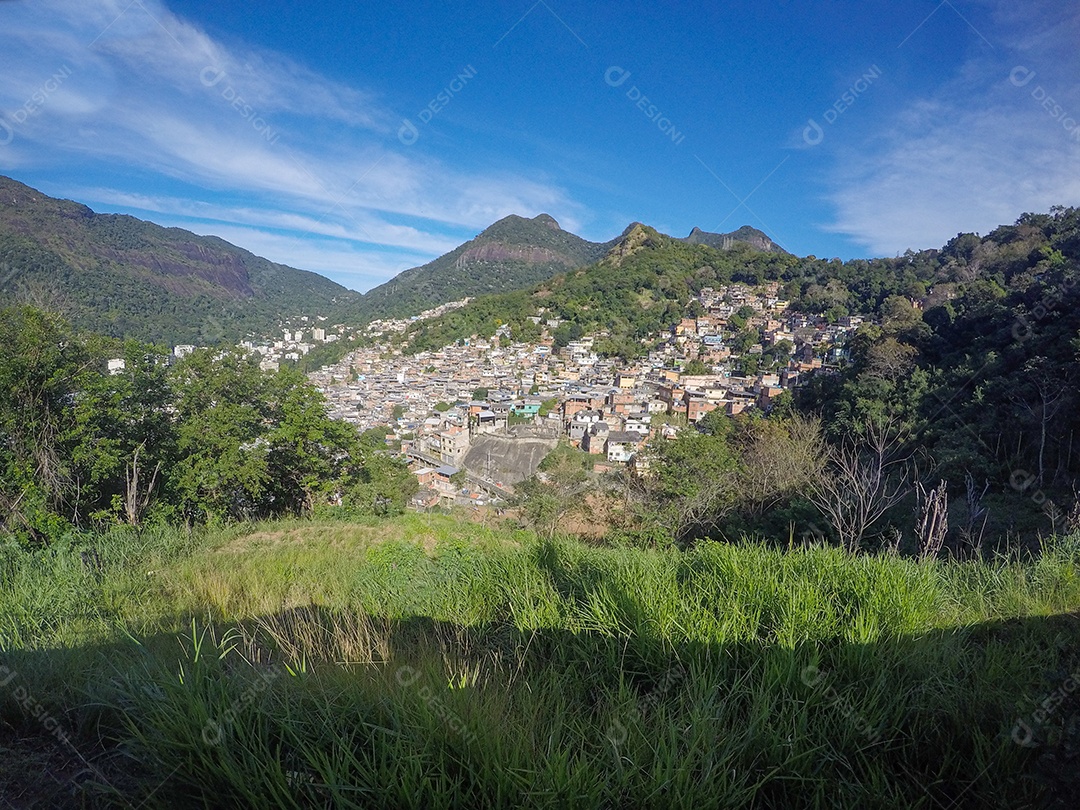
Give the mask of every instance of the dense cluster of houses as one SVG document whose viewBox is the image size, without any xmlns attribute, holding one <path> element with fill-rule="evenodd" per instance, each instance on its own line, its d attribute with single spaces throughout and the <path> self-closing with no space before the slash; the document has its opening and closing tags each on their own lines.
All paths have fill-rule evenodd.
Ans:
<svg viewBox="0 0 1080 810">
<path fill-rule="evenodd" d="M 845 335 L 861 323 L 855 316 L 828 324 L 824 319 L 791 311 L 774 283 L 755 287 L 739 284 L 703 289 L 684 318 L 653 340 L 649 355 L 628 367 L 597 355 L 593 343 L 603 335 L 587 336 L 557 348 L 546 328 L 539 343 L 515 343 L 505 326 L 489 339 L 472 338 L 436 351 L 409 355 L 389 340 L 354 352 L 339 363 L 310 375 L 327 397 L 332 415 L 365 429 L 384 426 L 390 431 L 387 440 L 417 461 L 425 489 L 447 496 L 460 491 L 460 478 L 450 483 L 479 435 L 504 432 L 513 424 L 531 424 L 565 436 L 571 444 L 596 457 L 599 466 L 642 463 L 640 450 L 652 435 L 674 435 L 678 425 L 695 422 L 716 409 L 732 416 L 751 408 L 769 409 L 777 397 L 800 382 L 809 373 L 840 358 Z M 387 333 L 404 331 L 408 321 L 381 321 L 369 327 Z M 766 355 L 786 360 L 763 369 L 745 358 Z M 735 334 L 758 334 L 757 343 L 734 346 Z"/>
</svg>

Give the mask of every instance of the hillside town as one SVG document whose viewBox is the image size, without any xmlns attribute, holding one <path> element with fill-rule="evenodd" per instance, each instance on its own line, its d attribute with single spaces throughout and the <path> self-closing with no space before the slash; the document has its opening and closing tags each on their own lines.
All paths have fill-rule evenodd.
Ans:
<svg viewBox="0 0 1080 810">
<path fill-rule="evenodd" d="M 492 451 L 492 437 L 557 441 L 560 437 L 596 458 L 596 471 L 628 464 L 640 470 L 648 462 L 641 449 L 655 434 L 672 436 L 678 428 L 718 409 L 731 416 L 753 408 L 769 411 L 777 399 L 811 373 L 840 359 L 845 336 L 862 322 L 858 317 L 843 317 L 835 323 L 790 310 L 776 283 L 754 287 L 738 284 L 703 289 L 687 308 L 687 316 L 650 342 L 648 355 L 629 365 L 599 356 L 593 345 L 603 334 L 585 336 L 558 346 L 551 335 L 560 322 L 535 317 L 544 330 L 538 343 L 517 343 L 504 325 L 489 339 L 468 339 L 436 351 L 409 354 L 392 337 L 405 331 L 413 319 L 375 321 L 367 327 L 375 343 L 309 375 L 326 396 L 331 415 L 364 429 L 385 428 L 389 445 L 413 461 L 422 486 L 416 505 L 429 506 L 465 501 L 479 504 L 512 491 L 513 484 L 533 473 L 542 453 L 523 468 L 491 463 L 506 453 L 505 442 Z M 427 318 L 464 302 L 456 302 L 429 312 Z"/>
</svg>

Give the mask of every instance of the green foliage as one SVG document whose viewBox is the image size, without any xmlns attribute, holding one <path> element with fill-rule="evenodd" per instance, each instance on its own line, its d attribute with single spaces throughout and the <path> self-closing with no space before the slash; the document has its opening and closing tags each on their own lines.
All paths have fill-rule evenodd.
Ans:
<svg viewBox="0 0 1080 810">
<path fill-rule="evenodd" d="M 970 234 L 957 236 L 936 256 L 907 257 L 921 279 L 930 268 L 948 295 L 929 293 L 936 303 L 921 313 L 897 293 L 882 297 L 880 325 L 863 325 L 848 343 L 852 363 L 839 375 L 815 378 L 796 395 L 801 410 L 822 413 L 829 437 L 837 441 L 858 431 L 861 424 L 892 422 L 914 451 L 939 463 L 935 475 L 947 480 L 950 492 L 964 493 L 968 476 L 1010 505 L 992 511 L 991 532 L 999 536 L 1030 530 L 1029 515 L 1044 532 L 1067 525 L 1080 475 L 1080 455 L 1076 451 L 1079 371 L 1076 339 L 1080 332 L 1080 210 L 1059 209 L 1048 215 L 1023 215 L 1015 226 L 1003 226 L 981 239 Z"/>
<path fill-rule="evenodd" d="M 585 497 L 592 487 L 589 475 L 594 458 L 562 441 L 539 463 L 537 474 L 516 485 L 517 503 L 521 508 L 525 522 L 539 534 L 549 537 L 554 536 L 562 519 L 582 513 L 585 507 Z"/>
<path fill-rule="evenodd" d="M 171 367 L 162 351 L 145 344 L 79 337 L 57 318 L 30 308 L 0 310 L 0 338 L 7 349 L 0 357 L 0 530 L 28 541 L 54 542 L 72 529 L 96 523 L 127 522 L 137 526 L 145 519 L 197 522 L 308 513 L 338 497 L 354 511 L 383 514 L 402 510 L 415 489 L 415 478 L 385 454 L 381 438 L 361 440 L 352 425 L 328 418 L 322 395 L 298 371 L 286 367 L 273 375 L 260 371 L 256 358 L 237 350 L 200 349 Z M 119 354 L 125 368 L 107 374 L 106 359 Z"/>
<path fill-rule="evenodd" d="M 549 216 L 543 214 L 529 220 L 512 214 L 495 223 L 472 240 L 425 265 L 403 271 L 389 281 L 368 291 L 352 309 L 353 317 L 365 321 L 381 318 L 410 316 L 450 301 L 528 288 L 562 271 L 587 265 L 599 259 L 610 245 L 589 242 L 559 228 Z"/>
<path fill-rule="evenodd" d="M 358 348 L 374 346 L 374 339 L 362 333 L 355 338 L 338 340 L 333 342 L 316 345 L 297 361 L 290 363 L 298 370 L 305 373 L 317 371 L 325 366 L 333 365 L 339 362 L 348 354 Z"/>
<path fill-rule="evenodd" d="M 649 443 L 646 453 L 650 460 L 648 474 L 632 481 L 639 494 L 638 508 L 631 519 L 637 531 L 655 532 L 662 529 L 671 540 L 685 546 L 695 539 L 712 535 L 726 517 L 736 509 L 739 501 L 738 482 L 739 459 L 728 441 L 732 421 L 720 415 L 714 419 L 703 418 L 703 429 L 687 428 L 680 430 L 674 440 L 656 438 Z"/>
<path fill-rule="evenodd" d="M 281 312 L 320 314 L 335 319 L 360 296 L 319 275 L 270 262 L 214 237 L 202 237 L 177 228 L 166 228 L 128 216 L 96 214 L 84 206 L 46 196 L 11 179 L 0 177 L 0 263 L 16 270 L 0 292 L 8 301 L 54 301 L 68 322 L 80 330 L 156 343 L 210 345 L 239 339 L 250 333 L 269 334 L 277 330 Z"/>
<path fill-rule="evenodd" d="M 349 457 L 344 463 L 338 486 L 342 496 L 342 506 L 352 514 L 384 516 L 402 514 L 419 487 L 416 477 L 411 472 L 405 462 L 388 454 L 384 439 L 372 431 L 367 431 L 362 436 Z"/>
<path fill-rule="evenodd" d="M 548 398 L 550 399 L 543 400 L 540 405 L 538 411 L 538 416 L 544 418 L 548 416 L 548 414 L 558 409 L 559 405 L 559 401 L 558 398 Z"/>
<path fill-rule="evenodd" d="M 756 543 L 703 544 L 688 553 L 604 548 L 441 518 L 412 515 L 394 520 L 265 523 L 212 533 L 115 531 L 45 551 L 0 550 L 0 645 L 10 681 L 0 696 L 0 719 L 18 738 L 0 782 L 5 795 L 55 795 L 62 801 L 174 806 L 399 806 L 462 807 L 637 806 L 644 795 L 674 807 L 799 807 L 949 806 L 982 807 L 1040 807 L 1057 799 L 1053 788 L 1076 775 L 1067 768 L 1044 769 L 1070 754 L 1077 706 L 1071 696 L 1044 712 L 1043 700 L 1064 694 L 1080 663 L 1073 613 L 1080 607 L 1077 539 L 1060 538 L 1039 560 L 916 563 L 889 555 L 853 557 L 830 548 L 767 549 Z M 19 699 L 28 690 L 96 769 L 40 772 L 40 749 L 55 743 L 46 724 Z M 1031 725 L 1036 746 L 1016 745 L 1019 718 Z M 92 541 L 101 563 L 91 574 L 80 559 Z"/>
<path fill-rule="evenodd" d="M 528 319 L 542 306 L 546 316 L 562 320 L 555 339 L 568 341 L 572 335 L 606 331 L 607 337 L 596 343 L 600 353 L 632 358 L 645 352 L 641 340 L 681 318 L 690 299 L 702 287 L 757 277 L 776 278 L 799 260 L 786 254 L 762 252 L 740 241 L 726 251 L 667 237 L 646 226 L 634 225 L 618 240 L 604 259 L 586 268 L 558 275 L 529 290 L 483 297 L 465 307 L 413 326 L 407 335 L 411 352 L 432 349 L 475 335 L 488 337 L 502 324 L 509 324 L 515 339 L 524 340 L 539 331 Z"/>
</svg>

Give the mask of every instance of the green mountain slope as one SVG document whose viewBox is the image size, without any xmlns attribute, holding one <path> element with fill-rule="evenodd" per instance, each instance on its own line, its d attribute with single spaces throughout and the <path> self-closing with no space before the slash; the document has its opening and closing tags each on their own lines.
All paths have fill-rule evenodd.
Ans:
<svg viewBox="0 0 1080 810">
<path fill-rule="evenodd" d="M 414 315 L 443 303 L 464 298 L 528 288 L 560 272 L 590 264 L 601 258 L 614 242 L 593 243 L 561 229 L 557 221 L 546 213 L 529 219 L 514 215 L 503 218 L 466 243 L 427 264 L 407 270 L 365 294 L 353 313 L 362 320 Z"/>
<path fill-rule="evenodd" d="M 734 282 L 757 284 L 767 281 L 779 282 L 779 295 L 803 312 L 825 315 L 830 322 L 850 313 L 880 316 L 896 308 L 898 298 L 915 302 L 933 318 L 953 300 L 964 296 L 997 298 L 1013 287 L 1050 255 L 1075 264 L 1080 256 L 1075 230 L 1078 215 L 1075 209 L 1056 209 L 1049 215 L 1024 215 L 1015 226 L 1003 226 L 985 237 L 962 233 L 939 250 L 924 250 L 893 258 L 857 259 L 844 262 L 759 250 L 743 240 L 733 240 L 725 250 L 710 246 L 705 240 L 676 239 L 637 223 L 629 227 L 600 261 L 588 267 L 558 275 L 527 290 L 480 298 L 463 308 L 413 326 L 406 335 L 413 351 L 435 348 L 472 335 L 491 336 L 499 325 L 509 324 L 516 339 L 537 338 L 540 329 L 528 319 L 542 313 L 544 318 L 565 321 L 561 327 L 576 333 L 607 332 L 601 349 L 609 354 L 635 355 L 647 350 L 643 340 L 684 316 L 690 301 L 702 288 Z"/>
<path fill-rule="evenodd" d="M 614 353 L 636 353 L 642 338 L 680 318 L 691 296 L 705 286 L 735 280 L 753 282 L 780 278 L 800 261 L 787 253 L 761 251 L 738 239 L 725 250 L 668 236 L 640 223 L 633 223 L 613 242 L 605 256 L 593 265 L 560 274 L 527 290 L 481 298 L 458 310 L 418 324 L 410 329 L 411 347 L 417 351 L 437 347 L 472 334 L 491 335 L 500 324 L 509 323 L 515 335 L 524 340 L 538 335 L 539 329 L 528 320 L 543 308 L 545 318 L 559 318 L 576 332 L 607 331 L 609 338 L 606 345 Z"/>
<path fill-rule="evenodd" d="M 273 331 L 282 318 L 301 314 L 334 316 L 359 295 L 319 275 L 268 261 L 215 237 L 202 237 L 178 228 L 165 228 L 130 216 L 101 214 L 73 201 L 54 199 L 8 177 L 0 177 L 0 300 L 5 303 L 26 300 L 63 313 L 75 327 L 117 337 L 132 337 L 151 342 L 208 344 Z"/>
</svg>

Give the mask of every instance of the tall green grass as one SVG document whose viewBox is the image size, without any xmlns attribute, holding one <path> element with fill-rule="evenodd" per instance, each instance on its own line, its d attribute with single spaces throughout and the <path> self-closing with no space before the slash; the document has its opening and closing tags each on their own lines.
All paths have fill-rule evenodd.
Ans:
<svg viewBox="0 0 1080 810">
<path fill-rule="evenodd" d="M 1070 704 L 1062 704 L 1037 728 L 1041 749 L 1014 743 L 1013 727 L 1080 667 L 1076 612 L 1080 607 L 1080 539 L 1060 539 L 1031 561 L 917 562 L 894 556 L 851 556 L 835 548 L 775 549 L 753 544 L 704 544 L 688 552 L 603 548 L 437 517 L 414 516 L 354 524 L 288 522 L 204 534 L 119 532 L 36 553 L 4 550 L 0 596 L 0 658 L 73 733 L 81 752 L 97 769 L 81 795 L 103 806 L 400 807 L 731 807 L 1033 807 L 1048 791 L 1039 767 L 1066 737 Z M 0 718 L 26 731 L 35 721 L 0 689 Z M 101 565 L 82 563 L 91 542 Z"/>
</svg>

